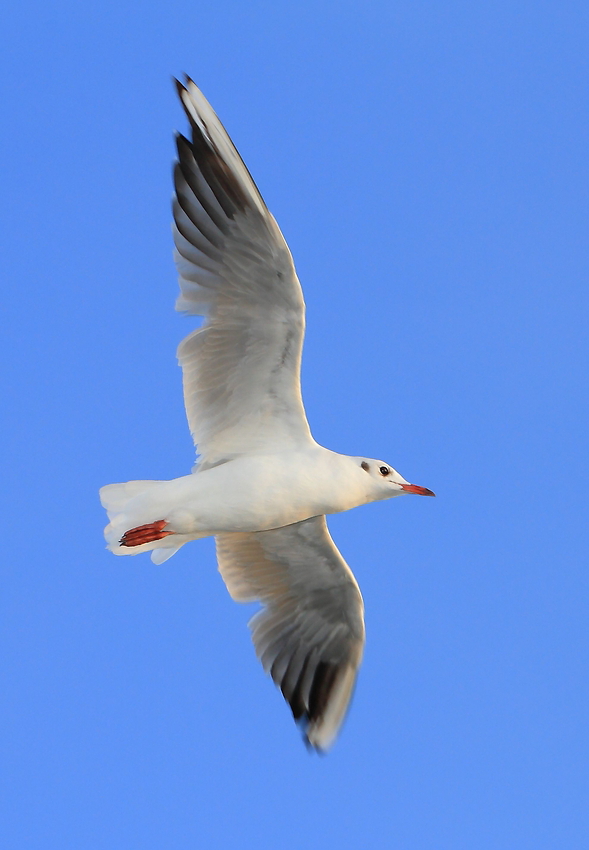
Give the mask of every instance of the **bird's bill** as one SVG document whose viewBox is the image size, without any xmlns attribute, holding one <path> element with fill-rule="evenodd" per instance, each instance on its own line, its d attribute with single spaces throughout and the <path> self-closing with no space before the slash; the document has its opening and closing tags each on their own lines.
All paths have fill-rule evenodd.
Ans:
<svg viewBox="0 0 589 850">
<path fill-rule="evenodd" d="M 403 492 L 412 493 L 425 496 L 430 496 L 434 497 L 435 493 L 429 489 L 418 485 L 410 484 L 401 484 L 400 486 Z"/>
</svg>

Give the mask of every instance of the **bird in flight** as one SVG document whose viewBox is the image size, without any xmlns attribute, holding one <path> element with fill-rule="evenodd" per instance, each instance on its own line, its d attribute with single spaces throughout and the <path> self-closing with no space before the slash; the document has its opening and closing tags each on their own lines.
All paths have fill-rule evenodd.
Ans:
<svg viewBox="0 0 589 850">
<path fill-rule="evenodd" d="M 256 654 L 281 690 L 310 747 L 323 752 L 333 743 L 347 711 L 363 652 L 365 634 L 362 597 L 355 578 L 329 535 L 325 515 L 405 494 L 434 495 L 429 489 L 410 483 L 385 461 L 338 454 L 319 445 L 312 437 L 301 397 L 300 370 L 305 321 L 305 304 L 288 245 L 224 127 L 195 83 L 187 77 L 184 84 L 177 82 L 178 93 L 190 125 L 190 138 L 177 134 L 178 159 L 174 167 L 173 233 L 181 293 L 175 308 L 205 318 L 204 324 L 185 338 L 178 348 L 188 423 L 198 451 L 198 461 L 191 474 L 169 481 L 133 481 L 107 485 L 99 492 L 110 521 L 105 530 L 108 547 L 115 555 L 136 555 L 150 550 L 153 563 L 162 564 L 187 542 L 214 535 L 219 571 L 234 601 L 259 601 L 262 607 L 250 623 Z"/>
</svg>

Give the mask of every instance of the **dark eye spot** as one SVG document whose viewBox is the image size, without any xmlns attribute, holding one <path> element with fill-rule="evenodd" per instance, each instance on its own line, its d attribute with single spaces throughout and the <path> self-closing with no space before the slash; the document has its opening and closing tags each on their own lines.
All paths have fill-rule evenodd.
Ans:
<svg viewBox="0 0 589 850">
<path fill-rule="evenodd" d="M 390 469 L 389 468 L 385 466 L 381 466 L 379 469 L 380 473 L 384 476 L 388 475 L 390 473 Z"/>
<path fill-rule="evenodd" d="M 362 461 L 361 466 L 362 469 L 368 472 L 370 468 L 368 463 L 366 461 Z"/>
</svg>

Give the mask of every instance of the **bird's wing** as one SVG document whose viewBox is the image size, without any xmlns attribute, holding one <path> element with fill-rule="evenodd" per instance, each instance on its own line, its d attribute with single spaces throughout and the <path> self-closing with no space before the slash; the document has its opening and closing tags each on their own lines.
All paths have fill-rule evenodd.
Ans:
<svg viewBox="0 0 589 850">
<path fill-rule="evenodd" d="M 323 515 L 282 528 L 256 533 L 227 533 L 216 536 L 219 570 L 233 599 L 240 602 L 260 600 L 264 607 L 250 622 L 257 655 L 289 703 L 296 721 L 303 726 L 308 744 L 319 750 L 326 750 L 334 740 L 344 718 L 352 693 L 364 646 L 363 602 L 356 580 L 331 538 Z"/>
<path fill-rule="evenodd" d="M 191 127 L 191 140 L 177 134 L 178 161 L 174 171 L 175 195 L 173 200 L 175 252 L 181 290 L 176 309 L 206 317 L 205 325 L 188 336 L 179 346 L 178 355 L 183 371 L 185 404 L 190 429 L 204 465 L 212 465 L 240 454 L 297 448 L 311 440 L 300 391 L 300 366 L 304 327 L 304 299 L 288 247 L 232 142 L 211 107 L 195 84 L 187 78 L 186 87 L 178 82 L 178 91 Z"/>
</svg>

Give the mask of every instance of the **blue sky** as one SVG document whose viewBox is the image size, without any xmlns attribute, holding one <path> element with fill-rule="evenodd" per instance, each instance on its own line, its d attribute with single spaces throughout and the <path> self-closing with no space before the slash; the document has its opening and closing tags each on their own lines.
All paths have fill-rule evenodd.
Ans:
<svg viewBox="0 0 589 850">
<path fill-rule="evenodd" d="M 579 2 L 301 2 L 18 3 L 4 14 L 1 55 L 3 192 L 2 217 L 4 444 L 1 625 L 2 846 L 8 850 L 154 850 L 274 848 L 408 850 L 574 850 L 588 846 L 587 363 L 587 5 Z M 303 373 L 306 406 L 316 440 L 341 452 L 381 457 L 439 497 L 378 503 L 331 519 L 332 534 L 358 577 L 366 603 L 367 647 L 356 696 L 341 738 L 326 759 L 307 754 L 282 699 L 255 660 L 246 626 L 251 610 L 231 602 L 217 573 L 211 541 L 193 543 L 160 568 L 144 557 L 117 560 L 104 549 L 97 490 L 103 483 L 136 478 L 170 478 L 187 473 L 194 458 L 183 410 L 175 346 L 194 324 L 173 312 L 176 289 L 170 231 L 172 132 L 185 124 L 169 79 L 185 70 L 200 84 L 231 133 L 291 246 L 309 309 Z"/>
</svg>

